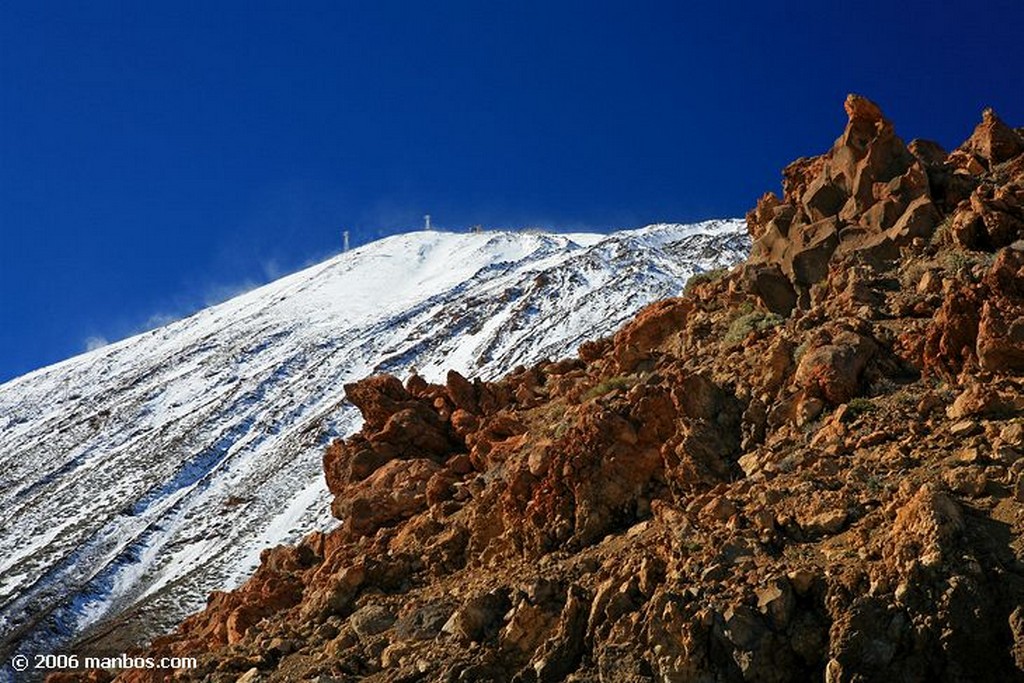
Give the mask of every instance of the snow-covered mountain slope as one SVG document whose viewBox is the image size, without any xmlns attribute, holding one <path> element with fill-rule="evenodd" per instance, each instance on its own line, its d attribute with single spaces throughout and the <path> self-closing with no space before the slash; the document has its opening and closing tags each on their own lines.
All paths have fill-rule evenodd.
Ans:
<svg viewBox="0 0 1024 683">
<path fill-rule="evenodd" d="M 522 363 L 571 355 L 582 341 L 611 333 L 647 302 L 677 293 L 692 273 L 736 263 L 750 246 L 741 220 L 659 226 L 601 236 L 497 232 L 467 234 L 424 232 L 399 235 L 353 250 L 175 323 L 26 375 L 0 387 L 0 649 L 32 655 L 103 623 L 113 615 L 134 614 L 133 639 L 167 628 L 202 605 L 209 590 L 235 586 L 255 568 L 260 550 L 330 524 L 328 498 L 321 472 L 321 452 L 328 439 L 355 431 L 359 414 L 343 400 L 343 383 L 382 370 L 405 376 L 413 365 L 426 379 L 440 379 L 450 367 L 472 376 L 495 377 Z"/>
</svg>

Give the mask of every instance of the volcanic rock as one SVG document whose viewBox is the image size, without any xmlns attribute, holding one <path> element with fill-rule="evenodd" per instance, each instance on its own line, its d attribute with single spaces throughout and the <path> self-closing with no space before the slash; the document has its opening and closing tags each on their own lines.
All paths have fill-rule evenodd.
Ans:
<svg viewBox="0 0 1024 683">
<path fill-rule="evenodd" d="M 990 166 L 1009 160 L 1024 151 L 1024 139 L 1015 131 L 1004 123 L 990 107 L 983 111 L 982 122 L 978 124 L 971 136 L 965 144 L 964 148 L 984 160 Z"/>
</svg>

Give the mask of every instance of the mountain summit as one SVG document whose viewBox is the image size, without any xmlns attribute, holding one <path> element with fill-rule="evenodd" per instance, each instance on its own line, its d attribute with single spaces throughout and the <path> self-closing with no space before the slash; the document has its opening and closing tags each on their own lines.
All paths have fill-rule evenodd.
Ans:
<svg viewBox="0 0 1024 683">
<path fill-rule="evenodd" d="M 450 373 L 442 381 L 377 375 L 346 385 L 346 395 L 364 416 L 360 433 L 331 443 L 322 460 L 340 525 L 264 553 L 258 571 L 237 591 L 211 594 L 206 609 L 151 645 L 148 655 L 200 656 L 198 669 L 175 671 L 175 680 L 320 681 L 1011 681 L 1024 676 L 1024 241 L 1024 139 L 989 111 L 966 144 L 950 153 L 925 140 L 903 145 L 877 106 L 862 97 L 849 97 L 847 129 L 828 153 L 787 167 L 783 197 L 764 196 L 748 220 L 755 247 L 747 263 L 647 308 L 613 335 L 580 345 L 578 357 L 523 367 L 490 382 Z M 119 681 L 160 680 L 167 672 L 132 670 Z"/>
</svg>

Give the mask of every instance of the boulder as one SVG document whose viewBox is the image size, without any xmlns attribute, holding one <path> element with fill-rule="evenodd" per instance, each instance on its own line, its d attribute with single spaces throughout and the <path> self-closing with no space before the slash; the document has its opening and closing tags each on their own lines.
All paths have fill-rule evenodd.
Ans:
<svg viewBox="0 0 1024 683">
<path fill-rule="evenodd" d="M 946 295 L 940 308 L 931 321 L 925 333 L 921 363 L 923 369 L 947 375 L 958 373 L 967 364 L 975 358 L 975 349 L 982 305 L 979 295 L 973 288 L 959 287 L 952 290 Z"/>
<path fill-rule="evenodd" d="M 418 403 L 397 378 L 390 375 L 377 375 L 344 386 L 347 399 L 359 409 L 368 428 L 373 431 L 378 431 L 383 428 L 390 417 L 402 409 Z"/>
<path fill-rule="evenodd" d="M 997 255 L 984 280 L 988 294 L 982 308 L 977 333 L 976 350 L 980 366 L 987 371 L 1014 374 L 1024 374 L 1024 252 L 1013 249 L 1003 249 Z"/>
<path fill-rule="evenodd" d="M 858 223 L 868 228 L 868 233 L 877 233 L 891 228 L 904 213 L 907 206 L 901 201 L 890 197 L 876 203 L 863 213 Z"/>
<path fill-rule="evenodd" d="M 916 159 L 927 167 L 939 167 L 947 161 L 948 154 L 939 143 L 930 140 L 920 139 L 913 139 L 908 145 L 908 150 Z"/>
<path fill-rule="evenodd" d="M 663 300 L 650 305 L 641 311 L 634 320 L 629 323 L 614 336 L 614 353 L 620 372 L 631 372 L 640 361 L 650 358 L 652 352 L 671 335 L 682 330 L 688 315 L 695 305 L 691 300 L 684 298 Z"/>
<path fill-rule="evenodd" d="M 929 197 L 920 197 L 912 202 L 887 233 L 898 246 L 905 246 L 911 243 L 915 238 L 931 236 L 941 219 L 941 215 L 932 202 Z"/>
<path fill-rule="evenodd" d="M 796 370 L 795 379 L 797 384 L 813 395 L 816 394 L 836 405 L 847 402 L 859 394 L 862 375 L 867 363 L 876 352 L 877 346 L 873 340 L 854 332 L 844 331 L 836 335 L 832 342 L 806 351 L 801 358 Z"/>
<path fill-rule="evenodd" d="M 462 641 L 467 643 L 480 641 L 497 631 L 501 624 L 504 614 L 512 607 L 506 590 L 498 590 L 473 598 L 456 610 L 442 627 L 442 632 L 454 635 Z"/>
<path fill-rule="evenodd" d="M 446 388 L 448 396 L 454 406 L 469 413 L 474 414 L 479 412 L 478 394 L 473 384 L 458 372 L 454 370 L 449 370 L 447 375 Z"/>
<path fill-rule="evenodd" d="M 1006 125 L 991 108 L 986 108 L 982 114 L 982 121 L 977 125 L 972 134 L 964 146 L 968 151 L 987 162 L 991 166 L 1010 159 L 1024 151 L 1024 138 L 1013 129 Z"/>
<path fill-rule="evenodd" d="M 783 263 L 783 271 L 798 285 L 809 286 L 827 277 L 829 260 L 839 243 L 839 230 L 841 225 L 836 217 L 830 217 L 800 228 L 793 231 L 790 251 Z"/>
<path fill-rule="evenodd" d="M 343 522 L 346 528 L 357 534 L 370 535 L 378 529 L 395 523 L 427 508 L 427 485 L 432 475 L 441 469 L 441 465 L 432 460 L 422 459 L 394 460 L 386 464 L 366 479 L 348 488 L 343 495 L 336 496 L 332 504 L 332 514 Z"/>
<path fill-rule="evenodd" d="M 1017 374 L 1024 374 L 1024 306 L 1002 307 L 991 302 L 984 302 L 979 324 L 976 350 L 980 367 L 991 372 Z"/>
<path fill-rule="evenodd" d="M 1018 413 L 1024 411 L 1024 396 L 1015 391 L 1003 391 L 996 387 L 981 383 L 972 383 L 960 393 L 950 406 L 946 410 L 947 416 L 954 421 L 967 417 L 998 417 Z"/>
<path fill-rule="evenodd" d="M 401 457 L 411 458 L 420 457 L 441 457 L 454 445 L 449 437 L 447 425 L 441 421 L 437 413 L 422 403 L 416 402 L 392 414 L 379 432 L 371 437 L 372 440 L 389 444 L 395 449 Z"/>
<path fill-rule="evenodd" d="M 749 292 L 757 296 L 764 306 L 769 310 L 780 315 L 789 316 L 797 302 L 797 294 L 791 282 L 783 273 L 779 265 L 773 264 L 754 264 L 744 266 L 741 276 Z"/>
<path fill-rule="evenodd" d="M 813 179 L 801 199 L 802 204 L 807 214 L 811 220 L 818 220 L 837 215 L 839 211 L 847 200 L 847 196 L 839 186 L 831 181 L 825 174 L 821 174 L 817 178 Z"/>
<path fill-rule="evenodd" d="M 366 639 L 389 629 L 396 622 L 396 617 L 390 609 L 378 604 L 368 604 L 354 612 L 349 618 L 349 622 L 357 636 L 361 639 Z"/>
<path fill-rule="evenodd" d="M 775 216 L 776 210 L 782 202 L 774 192 L 767 192 L 758 199 L 755 208 L 749 211 L 746 216 L 746 221 L 749 234 L 753 240 L 759 239 L 764 233 L 766 226 Z"/>
<path fill-rule="evenodd" d="M 932 563 L 941 562 L 942 558 L 950 556 L 955 550 L 955 545 L 966 527 L 960 506 L 945 493 L 935 490 L 931 485 L 923 485 L 897 512 L 891 530 L 892 543 L 886 546 L 885 554 L 902 569 L 909 568 L 911 563 L 924 559 Z"/>
</svg>

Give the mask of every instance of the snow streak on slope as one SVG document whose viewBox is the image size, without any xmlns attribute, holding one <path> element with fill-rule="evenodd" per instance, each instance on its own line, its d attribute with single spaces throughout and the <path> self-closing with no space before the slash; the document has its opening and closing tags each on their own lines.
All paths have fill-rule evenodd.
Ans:
<svg viewBox="0 0 1024 683">
<path fill-rule="evenodd" d="M 46 368 L 0 386 L 0 618 L 0 654 L 41 652 L 125 610 L 147 615 L 139 620 L 150 632 L 170 628 L 186 614 L 201 607 L 209 590 L 235 586 L 256 567 L 260 550 L 329 525 L 328 498 L 321 474 L 321 451 L 327 440 L 356 430 L 359 414 L 343 400 L 343 383 L 383 370 L 405 376 L 412 365 L 427 379 L 439 381 L 450 367 L 472 376 L 495 377 L 520 364 L 573 355 L 580 342 L 611 333 L 647 302 L 676 294 L 692 273 L 733 264 L 745 256 L 749 244 L 742 221 L 714 221 L 690 226 L 662 225 L 605 235 L 411 233 L 385 239 L 344 254 L 175 323 Z"/>
</svg>

